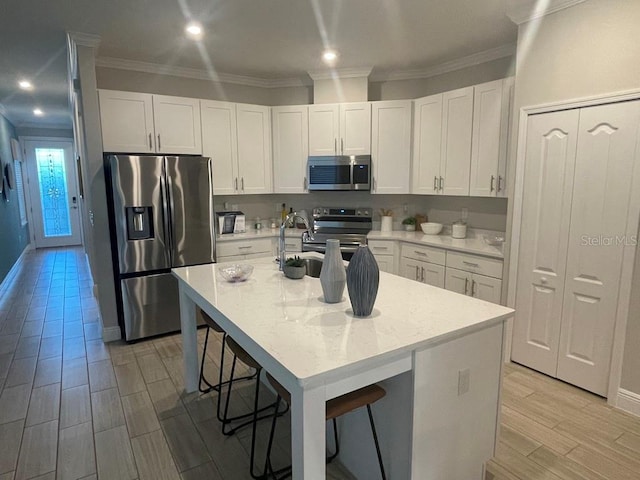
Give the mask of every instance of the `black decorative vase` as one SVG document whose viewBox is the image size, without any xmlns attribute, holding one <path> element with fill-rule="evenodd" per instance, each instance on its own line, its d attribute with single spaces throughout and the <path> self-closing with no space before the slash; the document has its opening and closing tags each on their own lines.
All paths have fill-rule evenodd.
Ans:
<svg viewBox="0 0 640 480">
<path fill-rule="evenodd" d="M 367 246 L 360 246 L 352 257 L 346 271 L 346 279 L 347 287 L 354 315 L 358 317 L 365 317 L 371 315 L 376 298 L 379 284 L 379 269 L 375 258 Z"/>
</svg>

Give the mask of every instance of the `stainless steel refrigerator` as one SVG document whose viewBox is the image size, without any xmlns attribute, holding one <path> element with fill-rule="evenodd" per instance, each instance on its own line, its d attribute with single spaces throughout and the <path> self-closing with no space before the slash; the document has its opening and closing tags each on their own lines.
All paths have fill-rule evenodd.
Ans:
<svg viewBox="0 0 640 480">
<path fill-rule="evenodd" d="M 178 287 L 177 281 L 170 272 L 171 268 L 215 262 L 215 236 L 214 232 L 211 159 L 201 157 L 105 155 L 105 169 L 107 177 L 112 254 L 120 326 L 127 341 L 180 330 Z"/>
</svg>

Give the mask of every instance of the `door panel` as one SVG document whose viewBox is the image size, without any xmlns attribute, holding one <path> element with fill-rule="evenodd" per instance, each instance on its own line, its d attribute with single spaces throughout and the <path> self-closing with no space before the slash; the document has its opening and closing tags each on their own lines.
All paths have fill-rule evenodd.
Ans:
<svg viewBox="0 0 640 480">
<path fill-rule="evenodd" d="M 400 260 L 400 275 L 404 277 L 412 280 L 419 281 L 420 277 L 420 272 L 421 262 L 409 259 L 402 257 Z"/>
<path fill-rule="evenodd" d="M 416 100 L 414 104 L 415 117 L 414 128 L 413 179 L 412 193 L 419 194 L 439 194 L 438 183 L 440 172 L 442 133 L 442 94 L 435 95 Z"/>
<path fill-rule="evenodd" d="M 239 190 L 243 193 L 251 194 L 264 193 L 272 193 L 271 140 L 270 112 L 269 107 L 237 104 L 238 172 L 240 179 Z"/>
<path fill-rule="evenodd" d="M 572 203 L 563 315 L 557 377 L 604 396 L 607 390 L 614 328 L 618 304 L 618 295 L 630 204 L 634 165 L 638 160 L 637 148 L 639 139 L 638 127 L 640 123 L 640 102 L 636 101 L 581 109 Z"/>
<path fill-rule="evenodd" d="M 469 294 L 469 287 L 471 283 L 471 278 L 472 274 L 468 272 L 463 271 L 452 268 L 446 268 L 445 288 L 448 290 L 465 295 Z"/>
<path fill-rule="evenodd" d="M 201 101 L 202 133 L 202 139 L 203 155 L 212 159 L 213 165 L 213 190 L 215 195 L 229 195 L 238 193 L 237 148 L 236 113 L 236 107 L 234 103 L 209 101 Z"/>
<path fill-rule="evenodd" d="M 171 267 L 177 267 L 214 262 L 213 211 L 213 197 L 210 186 L 210 159 L 201 157 L 166 157 L 167 186 L 169 191 L 168 199 L 171 219 L 170 224 L 172 244 Z"/>
<path fill-rule="evenodd" d="M 200 102 L 196 99 L 169 96 L 153 95 L 154 120 L 156 135 L 156 151 L 160 153 L 177 154 L 192 154 L 197 155 L 202 154 L 202 142 L 200 112 Z"/>
<path fill-rule="evenodd" d="M 512 359 L 550 375 L 556 375 L 564 285 L 568 236 L 579 111 L 571 110 L 531 116 L 529 120 L 526 144 L 522 220 L 516 299 L 516 312 L 514 324 Z"/>
<path fill-rule="evenodd" d="M 339 153 L 342 155 L 367 155 L 371 153 L 371 104 L 367 102 L 362 103 L 344 104 L 340 105 L 340 117 L 339 126 L 341 135 L 340 138 Z"/>
<path fill-rule="evenodd" d="M 319 156 L 334 155 L 338 154 L 338 148 L 337 144 L 339 133 L 339 105 L 335 104 L 327 105 L 309 105 L 309 156 Z"/>
<path fill-rule="evenodd" d="M 498 304 L 500 305 L 502 281 L 498 279 L 476 274 L 472 274 L 472 296 L 479 299 Z"/>
<path fill-rule="evenodd" d="M 289 106 L 272 108 L 273 157 L 274 173 L 274 193 L 305 193 L 307 181 L 306 176 L 306 170 L 308 154 L 308 141 L 309 137 L 308 124 L 308 106 Z"/>
<path fill-rule="evenodd" d="M 427 262 L 422 262 L 421 269 L 421 278 L 423 283 L 442 288 L 446 287 L 445 286 L 445 267 L 441 265 L 432 264 Z"/>
<path fill-rule="evenodd" d="M 442 141 L 441 174 L 444 183 L 440 186 L 442 194 L 449 195 L 469 195 L 472 130 L 473 98 L 473 86 L 445 93 L 443 99 Z"/>
<path fill-rule="evenodd" d="M 108 152 L 141 153 L 152 153 L 156 151 L 155 146 L 152 95 L 148 94 L 105 90 L 98 90 L 103 144 L 103 151 Z"/>
</svg>

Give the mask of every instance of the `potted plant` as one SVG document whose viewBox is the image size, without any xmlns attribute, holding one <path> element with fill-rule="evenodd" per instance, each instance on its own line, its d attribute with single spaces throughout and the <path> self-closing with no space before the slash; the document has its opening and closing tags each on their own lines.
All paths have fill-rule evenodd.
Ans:
<svg viewBox="0 0 640 480">
<path fill-rule="evenodd" d="M 402 222 L 406 231 L 415 231 L 416 220 L 415 217 L 406 217 Z"/>
<path fill-rule="evenodd" d="M 306 273 L 306 266 L 305 261 L 298 256 L 294 256 L 286 259 L 283 271 L 286 277 L 293 279 L 300 279 L 304 277 Z"/>
</svg>

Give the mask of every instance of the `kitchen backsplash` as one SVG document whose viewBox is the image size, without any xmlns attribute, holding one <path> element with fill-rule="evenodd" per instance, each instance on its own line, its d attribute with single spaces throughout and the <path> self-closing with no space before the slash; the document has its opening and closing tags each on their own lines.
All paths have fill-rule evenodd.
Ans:
<svg viewBox="0 0 640 480">
<path fill-rule="evenodd" d="M 306 210 L 310 215 L 313 208 L 319 206 L 362 207 L 371 207 L 374 214 L 374 229 L 380 229 L 380 220 L 379 209 L 393 209 L 394 229 L 401 229 L 401 223 L 403 219 L 416 213 L 427 214 L 430 221 L 450 224 L 460 219 L 462 207 L 468 209 L 468 225 L 473 228 L 502 231 L 506 231 L 507 199 L 497 198 L 406 195 L 374 195 L 367 192 L 315 192 L 307 194 L 279 194 L 214 196 L 215 211 L 239 209 L 245 213 L 248 226 L 252 226 L 258 216 L 263 221 L 268 221 L 273 218 L 279 219 L 283 202 L 288 212 L 291 207 L 295 210 Z M 404 209 L 406 205 L 407 214 Z"/>
</svg>

